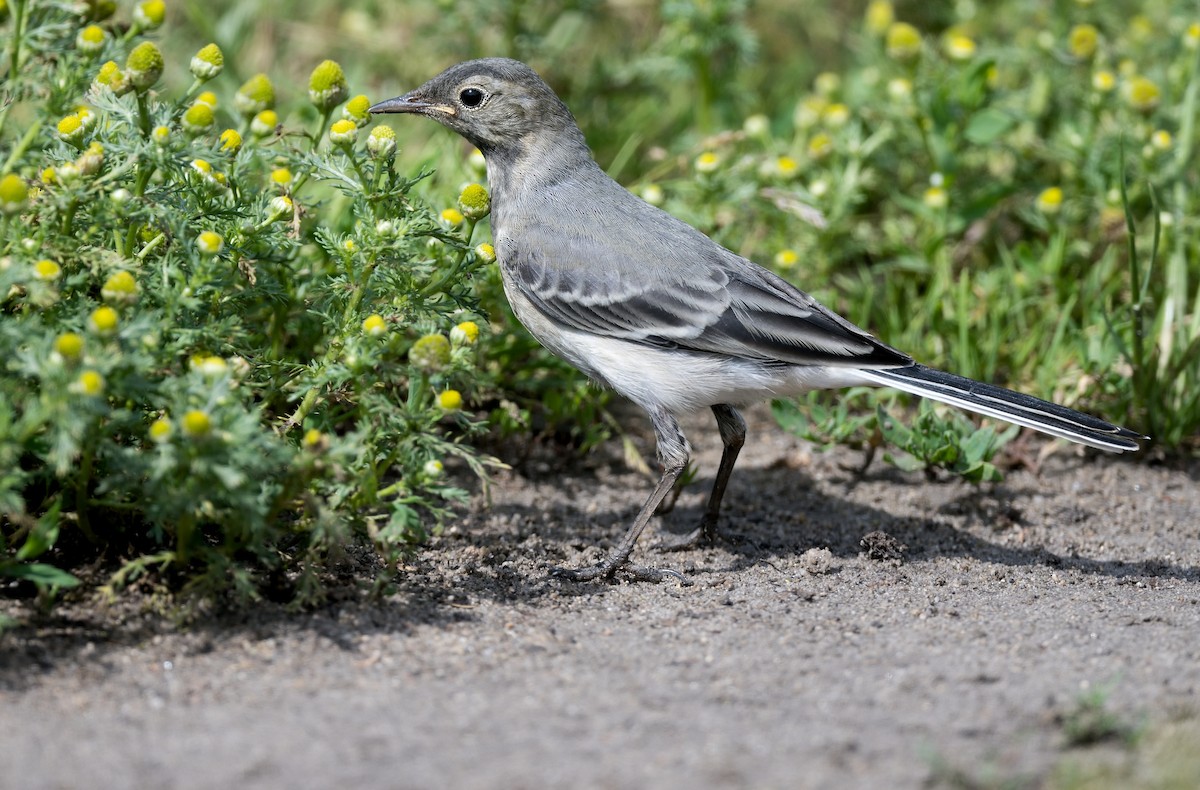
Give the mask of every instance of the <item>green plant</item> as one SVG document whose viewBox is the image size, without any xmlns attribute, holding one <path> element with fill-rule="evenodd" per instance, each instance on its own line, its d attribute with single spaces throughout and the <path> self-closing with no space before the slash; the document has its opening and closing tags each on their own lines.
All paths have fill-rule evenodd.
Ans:
<svg viewBox="0 0 1200 790">
<path fill-rule="evenodd" d="M 355 535 L 371 540 L 389 565 L 439 525 L 466 492 L 447 480 L 442 465 L 454 457 L 479 474 L 491 462 L 463 441 L 482 425 L 463 406 L 475 398 L 482 350 L 489 337 L 469 278 L 490 260 L 471 238 L 488 209 L 486 191 L 476 185 L 463 191 L 459 207 L 436 213 L 409 196 L 417 181 L 394 168 L 395 136 L 386 125 L 369 130 L 366 96 L 351 97 L 341 67 L 328 60 L 314 68 L 307 96 L 317 121 L 306 129 L 291 120 L 266 74 L 232 85 L 218 78 L 226 63 L 220 48 L 209 44 L 190 59 L 191 85 L 177 94 L 159 91 L 162 73 L 180 67 L 146 37 L 164 19 L 161 1 L 141 3 L 126 28 L 103 3 L 82 8 L 15 2 L 6 83 L 15 100 L 0 110 L 0 131 L 8 147 L 0 180 L 0 354 L 6 373 L 0 380 L 0 574 L 30 581 L 47 594 L 76 582 L 66 571 L 74 557 L 109 552 L 124 559 L 111 584 L 126 584 L 151 569 L 207 595 L 231 588 L 249 596 L 282 580 L 301 603 L 321 593 L 315 578 Z"/>
</svg>

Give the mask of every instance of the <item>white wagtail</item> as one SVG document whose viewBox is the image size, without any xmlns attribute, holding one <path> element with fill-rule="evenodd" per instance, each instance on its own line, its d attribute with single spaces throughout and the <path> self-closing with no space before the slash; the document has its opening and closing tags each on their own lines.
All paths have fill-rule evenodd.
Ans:
<svg viewBox="0 0 1200 790">
<path fill-rule="evenodd" d="M 625 566 L 638 578 L 659 579 L 668 571 L 627 566 L 635 542 L 687 464 L 690 450 L 677 418 L 708 406 L 714 412 L 724 449 L 699 532 L 706 538 L 714 537 L 722 497 L 747 431 L 737 405 L 819 389 L 866 385 L 888 386 L 1115 453 L 1138 450 L 1142 435 L 1072 409 L 920 365 L 904 353 L 885 345 L 778 276 L 715 243 L 699 231 L 625 190 L 597 165 L 571 112 L 534 70 L 515 60 L 490 58 L 455 65 L 412 92 L 371 106 L 371 113 L 412 113 L 432 118 L 472 142 L 484 154 L 492 200 L 491 227 L 505 292 L 518 319 L 545 347 L 646 410 L 654 428 L 663 475 L 618 546 L 597 566 L 555 572 L 576 581 L 606 577 Z"/>
</svg>

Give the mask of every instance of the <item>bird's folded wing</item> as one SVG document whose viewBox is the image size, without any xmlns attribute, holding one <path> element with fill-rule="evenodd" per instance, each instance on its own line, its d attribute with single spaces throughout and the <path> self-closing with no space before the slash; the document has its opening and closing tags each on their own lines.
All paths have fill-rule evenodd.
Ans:
<svg viewBox="0 0 1200 790">
<path fill-rule="evenodd" d="M 892 367 L 910 364 L 911 358 L 883 344 L 783 280 L 696 234 L 705 244 L 691 244 L 672 249 L 653 242 L 626 254 L 616 244 L 563 239 L 561 233 L 542 238 L 534 227 L 502 262 L 509 279 L 535 307 L 559 327 L 637 343 L 751 359 L 768 364 L 832 365 Z"/>
</svg>

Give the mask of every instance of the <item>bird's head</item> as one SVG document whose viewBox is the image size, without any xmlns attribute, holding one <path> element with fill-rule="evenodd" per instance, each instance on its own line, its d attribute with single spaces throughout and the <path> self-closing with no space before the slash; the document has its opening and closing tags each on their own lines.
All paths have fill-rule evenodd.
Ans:
<svg viewBox="0 0 1200 790">
<path fill-rule="evenodd" d="M 461 63 L 446 70 L 420 87 L 402 96 L 375 104 L 370 109 L 370 113 L 410 113 L 428 116 L 456 132 L 478 147 L 486 155 L 499 152 L 514 154 L 531 147 L 530 142 L 536 139 L 582 143 L 582 136 L 569 110 L 532 68 L 518 61 L 502 58 L 488 58 Z"/>
</svg>

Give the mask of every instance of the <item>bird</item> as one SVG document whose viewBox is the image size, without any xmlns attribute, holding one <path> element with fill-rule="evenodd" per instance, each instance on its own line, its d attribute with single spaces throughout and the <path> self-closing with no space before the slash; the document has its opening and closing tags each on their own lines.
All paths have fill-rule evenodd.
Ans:
<svg viewBox="0 0 1200 790">
<path fill-rule="evenodd" d="M 1138 451 L 1146 436 L 1061 405 L 922 365 L 829 309 L 785 279 L 716 243 L 702 232 L 628 191 L 599 167 L 572 112 L 532 67 L 511 58 L 483 58 L 453 65 L 412 92 L 371 105 L 370 114 L 405 113 L 431 118 L 466 139 L 483 154 L 491 199 L 491 232 L 504 290 L 515 316 L 537 341 L 600 384 L 618 392 L 646 412 L 654 432 L 661 476 L 621 540 L 599 563 L 579 568 L 553 568 L 554 575 L 578 582 L 612 578 L 619 570 L 647 582 L 683 577 L 672 570 L 634 565 L 630 559 L 637 540 L 690 461 L 690 447 L 679 418 L 708 408 L 714 414 L 723 451 L 696 537 L 704 541 L 715 540 L 722 499 L 748 430 L 738 407 L 767 399 L 862 385 L 889 387 L 1107 451 Z"/>
</svg>

